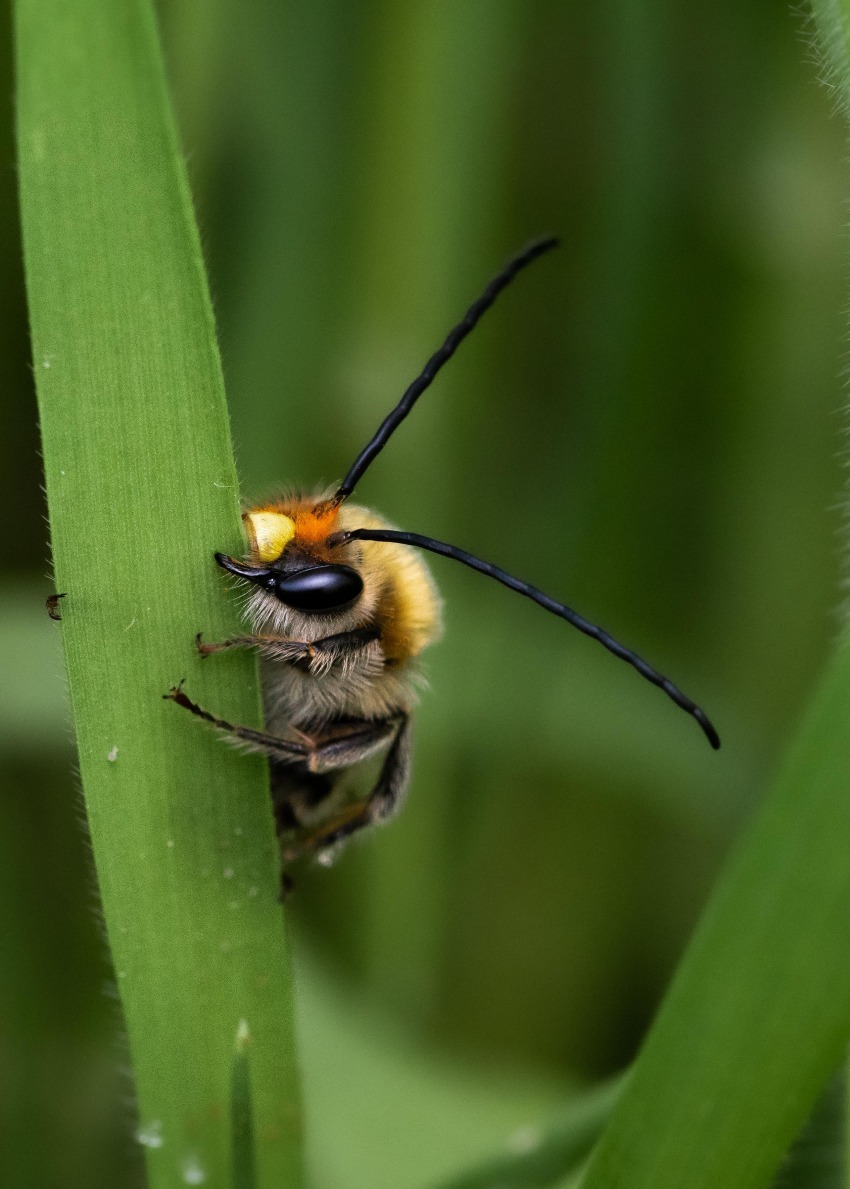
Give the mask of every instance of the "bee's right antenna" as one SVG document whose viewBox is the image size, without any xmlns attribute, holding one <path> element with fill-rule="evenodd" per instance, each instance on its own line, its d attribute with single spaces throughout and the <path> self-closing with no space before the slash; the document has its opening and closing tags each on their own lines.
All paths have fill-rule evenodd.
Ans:
<svg viewBox="0 0 850 1189">
<path fill-rule="evenodd" d="M 455 352 L 460 344 L 474 328 L 482 316 L 491 306 L 500 292 L 530 263 L 560 244 L 555 236 L 534 241 L 511 259 L 493 279 L 481 295 L 469 308 L 460 323 L 452 329 L 439 349 L 431 356 L 420 374 L 409 386 L 396 406 L 384 420 L 373 437 L 357 457 L 339 488 L 328 501 L 328 507 L 336 507 L 351 495 L 357 483 L 399 425 L 408 414 L 419 397 L 430 385 L 439 371 Z"/>
<path fill-rule="evenodd" d="M 703 710 L 668 679 L 652 667 L 638 655 L 620 643 L 604 630 L 565 605 L 558 602 L 538 589 L 514 577 L 498 567 L 464 551 L 457 547 L 419 534 L 396 530 L 358 528 L 333 534 L 327 542 L 332 547 L 358 540 L 395 543 L 416 547 L 457 560 L 480 573 L 495 579 L 510 589 L 531 599 L 543 608 L 560 617 L 603 645 L 606 649 L 630 665 L 645 679 L 662 690 L 673 702 L 696 720 L 714 749 L 720 748 L 720 739 L 717 731 Z"/>
</svg>

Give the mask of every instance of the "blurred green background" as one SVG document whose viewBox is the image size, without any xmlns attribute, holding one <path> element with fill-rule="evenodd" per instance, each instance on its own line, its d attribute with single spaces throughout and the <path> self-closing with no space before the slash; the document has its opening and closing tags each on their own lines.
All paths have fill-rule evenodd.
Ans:
<svg viewBox="0 0 850 1189">
<path fill-rule="evenodd" d="M 404 527 L 458 543 L 563 598 L 646 656 L 708 709 L 725 742 L 715 756 L 694 723 L 596 645 L 494 584 L 440 559 L 433 566 L 446 600 L 446 638 L 428 657 L 430 685 L 418 716 L 414 786 L 402 816 L 303 879 L 293 903 L 311 1158 L 316 1189 L 424 1189 L 455 1168 L 510 1143 L 581 1087 L 625 1066 L 634 1054 L 731 842 L 756 803 L 835 635 L 840 601 L 846 178 L 844 132 L 810 51 L 804 19 L 769 1 L 606 0 L 590 7 L 535 0 L 400 2 L 168 0 L 160 5 L 163 39 L 210 272 L 245 495 L 336 480 L 421 365 L 505 257 L 538 233 L 560 233 L 564 246 L 518 280 L 459 353 L 358 489 L 358 497 Z M 11 107 L 2 114 L 0 277 L 0 499 L 0 773 L 0 1184 L 17 1189 L 95 1189 L 139 1184 L 131 1094 L 78 803 L 57 629 L 43 614 L 49 558 L 17 228 Z M 4 28 L 0 79 L 12 94 L 10 35 Z"/>
</svg>

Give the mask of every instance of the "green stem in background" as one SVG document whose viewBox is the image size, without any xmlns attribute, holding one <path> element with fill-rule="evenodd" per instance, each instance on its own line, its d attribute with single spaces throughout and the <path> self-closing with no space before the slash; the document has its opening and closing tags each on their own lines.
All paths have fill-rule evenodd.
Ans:
<svg viewBox="0 0 850 1189">
<path fill-rule="evenodd" d="M 780 1168 L 771 1189 L 845 1189 L 845 1105 L 847 1086 L 846 1068 L 842 1068 L 826 1087 L 806 1125 Z"/>
<path fill-rule="evenodd" d="M 293 1189 L 300 1184 L 300 1114 L 288 955 L 277 896 L 277 853 L 263 764 L 233 753 L 161 695 L 184 676 L 192 693 L 233 720 L 258 721 L 257 676 L 246 656 L 202 665 L 192 650 L 195 631 L 228 635 L 237 617 L 211 562 L 213 549 L 240 549 L 238 493 L 212 317 L 191 202 L 166 95 L 152 11 L 147 0 L 18 0 L 18 130 L 26 269 L 57 589 L 64 593 L 62 631 L 92 848 L 129 1040 L 150 1189 L 189 1184 L 230 1185 L 233 1171 L 255 1168 L 258 1189 Z M 234 1039 L 243 1021 L 251 1036 L 250 1078 L 254 1144 L 252 1161 L 231 1131 L 233 1117 L 245 1120 L 244 1078 L 234 1067 Z M 232 1100 L 234 1079 L 244 1100 Z"/>
<path fill-rule="evenodd" d="M 623 1079 L 618 1078 L 594 1088 L 575 1101 L 557 1118 L 538 1128 L 529 1128 L 527 1136 L 520 1135 L 514 1152 L 495 1157 L 475 1168 L 441 1183 L 439 1189 L 525 1189 L 544 1189 L 551 1186 L 569 1170 L 579 1166 L 590 1152 L 622 1091 Z"/>
<path fill-rule="evenodd" d="M 845 118 L 850 120 L 850 5 L 847 0 L 812 0 L 812 11 L 818 38 L 818 46 L 821 51 L 826 69 L 828 81 L 834 85 Z M 847 1077 L 842 1078 L 828 1095 L 827 1104 L 821 1109 L 825 1120 L 820 1124 L 825 1131 L 831 1121 L 835 1124 L 835 1112 L 827 1109 L 840 1095 L 844 1100 L 844 1109 L 840 1128 L 833 1125 L 831 1139 L 843 1134 L 844 1146 L 844 1184 L 850 1185 L 850 1151 L 847 1147 L 847 1139 L 850 1129 L 847 1125 Z M 845 576 L 850 565 L 850 553 L 845 542 Z"/>
</svg>

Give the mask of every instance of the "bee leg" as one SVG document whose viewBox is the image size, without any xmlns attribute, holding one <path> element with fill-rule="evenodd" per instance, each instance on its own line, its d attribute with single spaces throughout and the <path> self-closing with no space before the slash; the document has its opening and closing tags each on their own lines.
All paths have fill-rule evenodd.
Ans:
<svg viewBox="0 0 850 1189">
<path fill-rule="evenodd" d="M 307 763 L 309 771 L 313 773 L 326 773 L 349 767 L 368 758 L 382 749 L 398 730 L 400 721 L 398 717 L 356 723 L 335 735 L 312 740 L 313 749 Z"/>
<path fill-rule="evenodd" d="M 55 621 L 61 621 L 61 616 L 59 612 L 59 600 L 67 597 L 67 592 L 61 593 L 54 593 L 48 596 L 45 602 L 45 607 L 50 618 Z"/>
<path fill-rule="evenodd" d="M 271 792 L 277 833 L 279 835 L 308 827 L 315 822 L 315 810 L 334 792 L 336 785 L 336 774 L 317 774 L 309 772 L 302 765 L 296 766 L 272 758 L 270 762 Z"/>
<path fill-rule="evenodd" d="M 378 670 L 383 667 L 383 655 L 378 648 L 371 648 L 380 638 L 380 630 L 373 627 L 366 627 L 315 640 L 310 646 L 310 658 L 307 667 L 314 676 L 321 677 L 328 673 L 334 665 L 341 664 L 344 672 L 346 666 L 357 658 L 366 656 L 370 649 Z"/>
<path fill-rule="evenodd" d="M 229 638 L 222 641 L 207 643 L 203 641 L 203 632 L 197 632 L 195 638 L 195 647 L 202 658 L 215 653 L 233 648 L 257 646 L 261 643 L 263 637 L 246 635 Z"/>
<path fill-rule="evenodd" d="M 284 859 L 291 860 L 305 853 L 323 850 L 349 837 L 358 830 L 388 819 L 401 803 L 409 783 L 411 763 L 411 732 L 409 716 L 405 714 L 394 721 L 395 737 L 386 758 L 377 783 L 368 796 L 346 807 L 320 828 L 306 838 L 296 847 L 285 852 Z"/>
<path fill-rule="evenodd" d="M 380 632 L 375 628 L 363 628 L 309 642 L 252 635 L 239 636 L 213 643 L 203 643 L 201 632 L 196 635 L 195 641 L 198 652 L 204 657 L 220 651 L 238 647 L 256 647 L 264 657 L 271 659 L 287 661 L 298 666 L 311 665 L 324 669 L 337 660 L 346 658 L 360 651 L 379 638 Z"/>
<path fill-rule="evenodd" d="M 313 642 L 313 649 L 334 659 L 339 659 L 359 651 L 380 638 L 380 629 L 373 627 L 351 629 L 350 631 L 322 638 Z"/>
<path fill-rule="evenodd" d="M 284 661 L 305 672 L 309 672 L 316 659 L 317 654 L 314 646 L 305 642 L 268 637 L 249 635 L 233 637 L 221 641 L 209 643 L 204 642 L 200 631 L 195 638 L 195 644 L 198 652 L 202 659 L 216 653 L 235 648 L 256 648 L 263 656 L 280 661 Z"/>
<path fill-rule="evenodd" d="M 285 740 L 251 728 L 231 723 L 212 714 L 190 699 L 183 691 L 181 683 L 173 688 L 163 698 L 174 702 L 228 735 L 234 740 L 248 745 L 254 751 L 293 764 L 304 764 L 310 755 L 312 749 L 307 743 Z"/>
<path fill-rule="evenodd" d="M 368 799 L 371 821 L 380 822 L 387 820 L 400 806 L 407 791 L 410 779 L 412 754 L 412 730 L 409 716 L 405 714 L 400 718 L 393 743 L 388 753 L 378 780 Z"/>
<path fill-rule="evenodd" d="M 325 675 L 337 664 L 345 666 L 358 656 L 363 656 L 380 635 L 377 629 L 363 628 L 309 642 L 264 638 L 258 645 L 259 653 L 268 659 L 282 661 L 301 671 L 320 677 Z M 377 667 L 381 668 L 380 651 L 375 649 Z"/>
<path fill-rule="evenodd" d="M 200 631 L 195 638 L 195 644 L 198 652 L 202 658 L 219 652 L 236 648 L 255 648 L 263 655 L 269 658 L 288 662 L 299 668 L 308 669 L 316 655 L 315 646 L 304 642 L 268 637 L 249 635 L 233 637 L 221 641 L 209 643 L 204 643 Z"/>
</svg>

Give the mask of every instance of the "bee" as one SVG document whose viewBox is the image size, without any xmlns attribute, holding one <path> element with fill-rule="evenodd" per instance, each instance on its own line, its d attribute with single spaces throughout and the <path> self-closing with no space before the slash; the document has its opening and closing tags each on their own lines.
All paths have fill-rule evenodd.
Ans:
<svg viewBox="0 0 850 1189">
<path fill-rule="evenodd" d="M 203 657 L 235 648 L 254 649 L 261 658 L 266 730 L 226 722 L 191 700 L 179 684 L 165 695 L 236 742 L 269 758 L 274 812 L 284 866 L 308 854 L 328 862 L 340 844 L 361 829 L 387 820 L 403 802 L 411 773 L 411 717 L 417 698 L 420 653 L 441 634 L 441 602 L 421 550 L 456 560 L 497 581 L 567 621 L 633 667 L 697 721 L 713 748 L 721 746 L 718 734 L 704 712 L 665 677 L 599 627 L 541 591 L 456 546 L 395 528 L 370 510 L 347 503 L 361 478 L 432 381 L 504 288 L 530 263 L 557 245 L 555 238 L 533 241 L 507 263 L 467 311 L 379 427 L 335 490 L 314 496 L 299 494 L 250 508 L 243 516 L 251 553 L 244 561 L 216 552 L 216 563 L 248 587 L 246 610 L 252 633 L 212 643 L 197 635 L 197 649 Z M 380 756 L 378 776 L 366 794 L 344 794 L 342 777 L 356 766 Z"/>
</svg>

